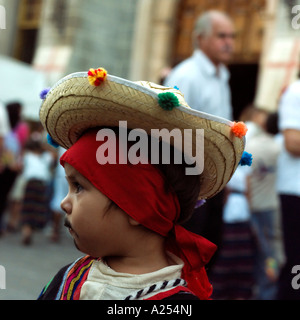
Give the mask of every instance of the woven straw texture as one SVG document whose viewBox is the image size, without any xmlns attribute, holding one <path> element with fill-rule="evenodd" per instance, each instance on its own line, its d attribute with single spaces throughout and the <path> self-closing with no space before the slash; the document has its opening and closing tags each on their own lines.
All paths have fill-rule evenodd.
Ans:
<svg viewBox="0 0 300 320">
<path fill-rule="evenodd" d="M 147 82 L 140 82 L 140 89 L 134 84 L 128 81 L 124 84 L 109 80 L 105 81 L 100 87 L 91 86 L 86 76 L 67 78 L 54 87 L 48 94 L 40 110 L 40 119 L 45 129 L 58 144 L 67 149 L 76 142 L 83 132 L 89 128 L 103 126 L 119 126 L 119 121 L 127 121 L 127 128 L 141 128 L 151 135 L 151 129 L 165 129 L 172 130 L 178 127 L 183 133 L 183 129 L 204 129 L 204 168 L 200 178 L 202 183 L 199 199 L 206 199 L 213 196 L 223 189 L 233 174 L 241 158 L 244 148 L 244 139 L 237 138 L 232 134 L 229 120 L 221 121 L 217 118 L 212 116 L 208 117 L 200 112 L 191 112 L 189 107 L 178 90 L 163 87 Z M 161 108 L 158 103 L 157 93 L 171 91 L 178 97 L 181 107 L 168 111 Z M 195 135 L 191 146 L 194 155 L 196 148 L 196 140 Z M 150 88 L 151 94 L 146 93 Z"/>
</svg>

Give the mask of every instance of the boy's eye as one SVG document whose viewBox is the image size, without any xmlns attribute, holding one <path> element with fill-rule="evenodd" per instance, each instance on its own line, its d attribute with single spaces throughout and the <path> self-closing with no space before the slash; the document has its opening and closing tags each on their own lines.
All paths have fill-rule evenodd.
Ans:
<svg viewBox="0 0 300 320">
<path fill-rule="evenodd" d="M 74 182 L 73 185 L 75 189 L 75 192 L 78 193 L 84 188 L 79 184 L 80 183 Z"/>
</svg>

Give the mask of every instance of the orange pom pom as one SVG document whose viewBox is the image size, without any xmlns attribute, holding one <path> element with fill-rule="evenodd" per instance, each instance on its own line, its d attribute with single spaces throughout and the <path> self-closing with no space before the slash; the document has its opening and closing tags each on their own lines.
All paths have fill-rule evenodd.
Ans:
<svg viewBox="0 0 300 320">
<path fill-rule="evenodd" d="M 231 129 L 233 133 L 236 137 L 241 138 L 245 136 L 248 130 L 247 125 L 246 127 L 245 123 L 241 122 L 234 122 L 231 128 Z"/>
<path fill-rule="evenodd" d="M 96 86 L 100 86 L 106 79 L 107 75 L 107 71 L 103 68 L 99 68 L 97 69 L 90 69 L 88 72 L 88 79 L 91 85 Z"/>
</svg>

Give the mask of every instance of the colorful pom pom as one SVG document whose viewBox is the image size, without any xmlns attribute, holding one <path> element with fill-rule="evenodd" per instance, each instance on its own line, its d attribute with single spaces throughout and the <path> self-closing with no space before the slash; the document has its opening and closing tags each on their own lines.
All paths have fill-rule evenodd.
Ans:
<svg viewBox="0 0 300 320">
<path fill-rule="evenodd" d="M 158 94 L 158 102 L 161 107 L 166 110 L 171 110 L 174 108 L 179 106 L 180 104 L 178 99 L 174 93 L 170 92 L 166 92 Z"/>
<path fill-rule="evenodd" d="M 231 128 L 231 130 L 236 137 L 241 138 L 245 136 L 248 130 L 247 125 L 246 127 L 245 123 L 241 122 L 234 122 Z"/>
<path fill-rule="evenodd" d="M 43 100 L 45 100 L 47 95 L 49 92 L 51 88 L 46 88 L 42 90 L 40 94 L 40 98 Z"/>
<path fill-rule="evenodd" d="M 202 206 L 206 203 L 206 200 L 202 199 L 204 200 L 197 200 L 195 207 L 195 209 L 196 209 Z"/>
<path fill-rule="evenodd" d="M 91 68 L 88 72 L 88 79 L 91 85 L 96 86 L 100 86 L 106 79 L 107 75 L 107 71 L 103 68 L 93 69 Z"/>
<path fill-rule="evenodd" d="M 246 166 L 244 165 L 251 166 L 252 164 L 253 159 L 252 154 L 248 153 L 249 152 L 244 151 L 241 159 L 239 163 L 242 166 Z"/>
<path fill-rule="evenodd" d="M 59 146 L 59 145 L 48 133 L 47 138 L 48 144 L 49 144 L 55 148 L 58 148 Z"/>
</svg>

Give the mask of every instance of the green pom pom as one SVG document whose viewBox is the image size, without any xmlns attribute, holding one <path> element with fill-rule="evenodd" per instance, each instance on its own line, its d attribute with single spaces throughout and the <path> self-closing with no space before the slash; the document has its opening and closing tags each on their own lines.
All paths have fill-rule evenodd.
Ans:
<svg viewBox="0 0 300 320">
<path fill-rule="evenodd" d="M 166 93 L 162 93 L 158 94 L 158 102 L 161 107 L 165 110 L 171 110 L 174 108 L 179 106 L 180 104 L 178 99 L 174 93 L 170 92 L 164 92 Z"/>
</svg>

